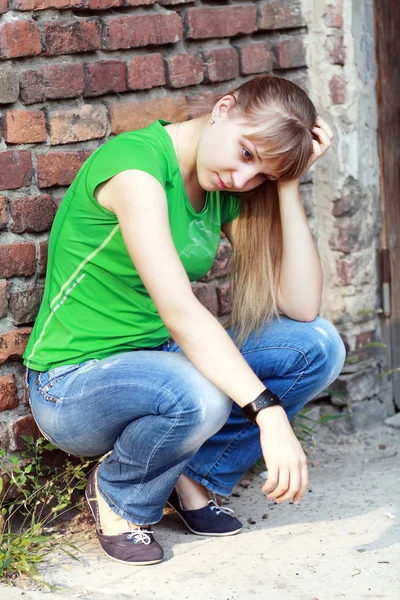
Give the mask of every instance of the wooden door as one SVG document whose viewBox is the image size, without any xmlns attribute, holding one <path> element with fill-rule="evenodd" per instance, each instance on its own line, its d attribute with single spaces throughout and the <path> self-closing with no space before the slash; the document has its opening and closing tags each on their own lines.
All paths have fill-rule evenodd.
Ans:
<svg viewBox="0 0 400 600">
<path fill-rule="evenodd" d="M 375 12 L 376 52 L 378 72 L 377 90 L 378 94 L 378 128 L 380 155 L 382 206 L 382 235 L 381 239 L 383 266 L 381 274 L 382 282 L 390 293 L 390 303 L 386 302 L 388 338 L 391 352 L 391 368 L 400 368 L 400 0 L 375 0 Z M 395 400 L 400 409 L 400 370 L 393 375 Z"/>
</svg>

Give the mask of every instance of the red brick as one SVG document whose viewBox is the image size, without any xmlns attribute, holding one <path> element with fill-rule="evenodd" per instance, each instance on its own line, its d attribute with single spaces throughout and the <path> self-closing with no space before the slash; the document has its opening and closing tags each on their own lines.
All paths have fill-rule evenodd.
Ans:
<svg viewBox="0 0 400 600">
<path fill-rule="evenodd" d="M 162 86 L 165 84 L 165 76 L 164 63 L 161 54 L 156 53 L 147 55 L 134 57 L 128 64 L 128 85 L 130 89 L 149 89 L 153 87 Z"/>
<path fill-rule="evenodd" d="M 13 6 L 15 10 L 33 10 L 58 9 L 62 9 L 78 7 L 83 7 L 85 3 L 85 0 L 13 0 Z"/>
<path fill-rule="evenodd" d="M 46 274 L 47 263 L 48 257 L 48 240 L 44 240 L 46 241 L 40 241 L 38 247 L 39 245 L 39 249 L 38 264 L 39 270 L 38 272 L 39 276 L 44 277 Z"/>
<path fill-rule="evenodd" d="M 158 119 L 163 119 L 173 122 L 185 120 L 188 116 L 188 106 L 184 97 L 162 97 L 158 98 L 151 98 L 143 102 L 114 104 L 110 106 L 111 133 L 116 134 L 137 129 L 143 128 Z"/>
<path fill-rule="evenodd" d="M 37 156 L 38 174 L 38 187 L 45 188 L 57 185 L 67 185 L 71 184 L 77 173 L 84 162 L 90 155 L 92 151 L 78 151 L 72 152 L 65 151 L 61 152 L 50 152 L 43 154 Z"/>
<path fill-rule="evenodd" d="M 0 230 L 6 228 L 8 224 L 7 198 L 1 195 L 0 196 Z"/>
<path fill-rule="evenodd" d="M 0 278 L 6 278 L 16 276 L 32 276 L 35 272 L 35 247 L 33 243 L 18 243 L 14 244 L 8 244 L 0 245 Z"/>
<path fill-rule="evenodd" d="M 260 3 L 259 10 L 258 28 L 268 30 L 281 29 L 299 27 L 305 24 L 305 22 L 301 14 L 301 0 L 269 0 Z"/>
<path fill-rule="evenodd" d="M 0 319 L 1 319 L 7 316 L 8 311 L 8 307 L 9 291 L 8 293 L 9 282 L 5 281 L 0 281 Z"/>
<path fill-rule="evenodd" d="M 17 233 L 49 231 L 54 218 L 56 210 L 50 195 L 40 195 L 38 196 L 30 196 L 23 198 L 18 198 L 11 202 L 11 213 L 13 220 L 12 232 Z"/>
<path fill-rule="evenodd" d="M 231 48 L 217 48 L 203 53 L 207 62 L 206 69 L 206 75 L 208 80 L 212 82 L 228 80 L 238 77 L 239 73 L 239 62 L 238 55 L 235 49 L 230 47 Z"/>
<path fill-rule="evenodd" d="M 329 54 L 331 59 L 331 63 L 334 64 L 345 65 L 345 59 L 344 40 L 342 34 L 337 34 L 328 37 L 328 42 Z"/>
<path fill-rule="evenodd" d="M 125 0 L 125 5 L 130 6 L 131 6 L 150 5 L 154 4 L 158 1 L 156 0 Z M 102 0 L 97 0 L 100 1 Z"/>
<path fill-rule="evenodd" d="M 0 57 L 5 58 L 13 58 L 25 56 L 33 56 L 41 53 L 41 41 L 39 28 L 33 21 L 27 20 L 15 20 L 3 24 L 0 28 Z"/>
<path fill-rule="evenodd" d="M 329 244 L 331 250 L 341 251 L 347 254 L 359 249 L 360 243 L 360 234 L 361 232 L 359 223 L 353 223 L 345 225 L 336 225 L 334 232 L 331 237 Z"/>
<path fill-rule="evenodd" d="M 10 144 L 38 143 L 46 141 L 46 125 L 44 112 L 40 111 L 9 110 L 4 117 L 5 141 Z"/>
<path fill-rule="evenodd" d="M 333 2 L 327 6 L 327 10 L 324 16 L 324 18 L 326 25 L 336 28 L 343 28 L 343 0 L 333 0 Z"/>
<path fill-rule="evenodd" d="M 350 285 L 354 282 L 357 272 L 358 260 L 354 257 L 345 257 L 347 258 L 336 260 L 336 267 L 337 273 L 341 281 L 345 285 Z"/>
<path fill-rule="evenodd" d="M 0 0 L 0 14 L 7 12 L 8 8 L 8 0 Z"/>
<path fill-rule="evenodd" d="M 196 0 L 158 0 L 158 4 L 162 5 L 166 5 L 166 6 L 170 5 L 185 4 L 192 3 Z"/>
<path fill-rule="evenodd" d="M 274 49 L 276 57 L 276 66 L 283 69 L 300 67 L 302 66 L 306 66 L 306 52 L 301 38 L 297 37 L 291 37 L 280 41 L 279 41 Z"/>
<path fill-rule="evenodd" d="M 15 449 L 20 451 L 26 449 L 26 444 L 22 437 L 23 436 L 31 436 L 36 439 L 40 436 L 40 433 L 32 415 L 28 415 L 17 420 L 14 424 L 13 430 L 14 430 Z"/>
<path fill-rule="evenodd" d="M 127 90 L 126 75 L 126 66 L 124 62 L 111 60 L 109 61 L 102 61 L 87 65 L 86 70 L 86 75 L 85 96 L 96 96 L 113 93 L 123 92 Z"/>
<path fill-rule="evenodd" d="M 51 145 L 63 144 L 101 138 L 106 134 L 107 120 L 107 109 L 102 105 L 85 105 L 78 108 L 50 112 L 48 116 L 49 121 L 50 141 Z"/>
<path fill-rule="evenodd" d="M 188 29 L 187 38 L 192 39 L 203 39 L 233 36 L 241 34 L 249 34 L 256 30 L 256 6 L 252 4 L 240 5 L 219 7 L 201 8 L 189 8 L 187 17 Z"/>
<path fill-rule="evenodd" d="M 228 267 L 229 263 L 232 253 L 232 249 L 229 243 L 221 243 L 218 249 L 216 257 L 213 265 L 211 269 L 207 275 L 200 280 L 206 282 L 218 278 L 222 277 L 226 277 L 228 273 Z"/>
<path fill-rule="evenodd" d="M 329 85 L 330 89 L 331 96 L 333 104 L 346 104 L 346 83 L 344 77 L 338 75 L 334 75 L 330 81 Z"/>
<path fill-rule="evenodd" d="M 23 325 L 34 322 L 39 310 L 43 295 L 44 287 L 43 285 L 36 285 L 25 290 L 11 293 L 9 302 L 10 310 L 14 325 Z"/>
<path fill-rule="evenodd" d="M 198 84 L 202 82 L 204 77 L 203 70 L 203 63 L 199 56 L 193 54 L 184 53 L 167 57 L 168 75 L 168 81 L 171 86 L 175 88 Z"/>
<path fill-rule="evenodd" d="M 1 364 L 10 359 L 21 359 L 29 338 L 32 329 L 29 326 L 24 328 L 17 329 L 1 334 L 0 335 L 0 364 Z"/>
<path fill-rule="evenodd" d="M 218 316 L 223 316 L 228 314 L 231 312 L 230 297 L 230 286 L 228 282 L 225 282 L 217 287 L 216 290 L 218 302 Z"/>
<path fill-rule="evenodd" d="M 85 0 L 88 2 L 87 3 L 84 8 L 89 8 L 93 10 L 103 10 L 123 6 L 123 0 Z"/>
<path fill-rule="evenodd" d="M 0 377 L 0 411 L 8 410 L 17 407 L 19 402 L 18 399 L 17 390 L 15 382 L 15 378 L 14 374 L 11 374 Z"/>
<path fill-rule="evenodd" d="M 31 183 L 33 171 L 32 168 L 32 161 L 30 152 L 22 150 L 0 151 L 0 190 L 17 189 L 21 187 L 27 186 Z"/>
<path fill-rule="evenodd" d="M 218 304 L 216 292 L 215 288 L 209 285 L 205 284 L 198 284 L 192 286 L 193 292 L 196 297 L 199 301 L 204 306 L 210 311 L 210 313 L 216 316 L 218 312 Z"/>
<path fill-rule="evenodd" d="M 104 18 L 105 32 L 105 40 L 104 48 L 110 50 L 129 48 L 178 42 L 182 38 L 183 32 L 183 27 L 181 17 L 176 13 L 151 13 L 153 14 L 127 15 L 116 17 Z"/>
<path fill-rule="evenodd" d="M 6 69 L 2 66 L 0 70 L 0 104 L 12 103 L 18 101 L 19 91 L 19 74 L 14 70 Z"/>
<path fill-rule="evenodd" d="M 101 42 L 99 20 L 94 18 L 82 18 L 74 20 L 57 20 L 45 22 L 41 27 L 44 39 L 45 55 L 51 55 L 70 54 L 78 52 L 85 52 L 93 50 L 97 50 L 101 48 Z"/>
<path fill-rule="evenodd" d="M 274 56 L 271 49 L 271 45 L 267 42 L 251 42 L 241 46 L 235 46 L 239 53 L 240 61 L 241 73 L 245 75 L 247 74 L 260 73 L 273 70 Z"/>
<path fill-rule="evenodd" d="M 55 64 L 32 70 L 27 70 L 21 73 L 21 98 L 25 104 L 30 104 L 38 102 L 42 102 L 49 99 L 70 98 L 79 96 L 84 91 L 84 74 L 83 65 L 77 64 Z"/>
</svg>

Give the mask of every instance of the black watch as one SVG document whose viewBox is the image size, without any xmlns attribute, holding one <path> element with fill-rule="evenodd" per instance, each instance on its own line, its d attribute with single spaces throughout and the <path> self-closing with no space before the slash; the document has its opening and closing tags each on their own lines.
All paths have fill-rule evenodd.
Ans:
<svg viewBox="0 0 400 600">
<path fill-rule="evenodd" d="M 277 395 L 270 391 L 271 390 L 266 389 L 253 401 L 246 405 L 242 408 L 242 412 L 246 418 L 254 422 L 257 415 L 260 411 L 264 409 L 269 407 L 278 405 L 283 406 L 280 400 Z"/>
</svg>

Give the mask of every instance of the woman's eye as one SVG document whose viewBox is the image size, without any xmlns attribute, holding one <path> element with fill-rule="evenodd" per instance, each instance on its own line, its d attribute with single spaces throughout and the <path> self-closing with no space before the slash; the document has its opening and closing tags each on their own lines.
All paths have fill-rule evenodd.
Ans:
<svg viewBox="0 0 400 600">
<path fill-rule="evenodd" d="M 259 174 L 259 175 L 262 180 L 262 181 L 266 181 L 269 180 L 269 177 L 266 175 L 262 173 Z"/>
<path fill-rule="evenodd" d="M 243 148 L 242 151 L 243 155 L 246 160 L 251 160 L 253 157 L 251 153 L 246 149 L 248 148 Z"/>
</svg>

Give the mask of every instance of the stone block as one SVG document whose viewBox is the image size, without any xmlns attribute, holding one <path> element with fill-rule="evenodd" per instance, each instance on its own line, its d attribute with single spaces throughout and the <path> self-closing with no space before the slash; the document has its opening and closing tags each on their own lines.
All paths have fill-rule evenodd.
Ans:
<svg viewBox="0 0 400 600">
<path fill-rule="evenodd" d="M 117 93 L 127 91 L 126 70 L 125 62 L 114 60 L 108 61 L 101 61 L 87 65 L 86 70 L 86 75 L 85 96 L 98 96 L 110 93 Z"/>
<path fill-rule="evenodd" d="M 0 57 L 6 59 L 37 55 L 41 53 L 41 40 L 39 28 L 33 20 L 24 19 L 22 20 L 15 20 L 9 21 L 0 26 Z"/>
<path fill-rule="evenodd" d="M 231 47 L 223 48 L 225 47 L 221 47 L 205 51 L 204 55 L 207 62 L 206 67 L 206 77 L 211 82 L 223 81 L 233 79 L 239 76 L 239 60 L 238 55 L 235 49 Z"/>
<path fill-rule="evenodd" d="M 47 100 L 63 98 L 73 98 L 78 96 L 84 91 L 84 72 L 83 65 L 79 64 L 53 64 L 39 68 L 26 70 L 21 73 L 21 98 L 25 104 L 30 104 Z"/>
<path fill-rule="evenodd" d="M 5 133 L 5 141 L 9 144 L 21 144 L 45 142 L 47 137 L 45 115 L 43 111 L 10 110 L 6 113 L 3 121 Z"/>
<path fill-rule="evenodd" d="M 44 55 L 50 56 L 98 50 L 101 48 L 100 23 L 97 18 L 81 18 L 77 19 L 57 19 L 45 22 L 41 25 L 41 29 L 44 41 Z"/>
<path fill-rule="evenodd" d="M 67 185 L 71 184 L 77 173 L 84 162 L 88 158 L 92 152 L 80 150 L 82 151 L 49 152 L 37 155 L 38 183 L 39 188 L 45 188 L 57 185 Z"/>
<path fill-rule="evenodd" d="M 36 232 L 48 231 L 52 224 L 56 210 L 53 202 L 51 196 L 47 195 L 39 195 L 22 198 L 18 198 L 11 202 L 11 215 L 13 219 L 12 231 L 15 233 Z"/>
<path fill-rule="evenodd" d="M 10 359 L 20 360 L 27 344 L 31 331 L 31 327 L 25 327 L 0 334 L 0 364 L 1 364 Z"/>
<path fill-rule="evenodd" d="M 12 103 L 17 101 L 19 94 L 19 78 L 18 73 L 10 69 L 1 67 L 0 72 L 0 104 Z"/>
<path fill-rule="evenodd" d="M 256 29 L 256 6 L 252 4 L 248 3 L 245 5 L 237 5 L 218 7 L 199 7 L 189 8 L 187 15 L 187 21 L 188 29 L 186 38 L 190 39 L 202 39 L 230 37 L 242 34 L 252 34 Z"/>
<path fill-rule="evenodd" d="M 110 105 L 110 109 L 111 132 L 115 135 L 122 132 L 129 131 L 146 127 L 156 119 L 163 119 L 172 122 L 181 121 L 186 119 L 188 115 L 188 108 L 186 100 L 183 96 L 173 97 L 167 97 L 151 98 L 145 101 L 130 103 L 120 103 Z"/>
<path fill-rule="evenodd" d="M 138 89 L 150 89 L 154 87 L 163 86 L 165 83 L 165 73 L 164 62 L 161 54 L 157 53 L 150 54 L 141 56 L 137 56 L 128 62 L 128 87 L 133 90 Z"/>
<path fill-rule="evenodd" d="M 49 113 L 48 117 L 49 121 L 50 145 L 56 145 L 82 141 L 101 138 L 105 136 L 107 127 L 107 108 L 99 103 L 98 105 L 86 105 L 71 109 L 53 111 Z"/>
<path fill-rule="evenodd" d="M 33 171 L 31 153 L 25 150 L 9 150 L 0 152 L 0 190 L 7 190 L 16 189 L 30 185 L 32 179 Z"/>
<path fill-rule="evenodd" d="M 17 276 L 32 276 L 35 272 L 35 247 L 33 243 L 29 242 L 17 243 L 0 245 L 0 278 L 7 278 Z"/>
<path fill-rule="evenodd" d="M 15 382 L 15 377 L 13 373 L 8 375 L 2 376 L 0 378 L 0 411 L 8 410 L 14 408 L 18 405 L 18 399 L 17 390 Z"/>
<path fill-rule="evenodd" d="M 177 13 L 155 13 L 126 15 L 115 17 L 107 17 L 102 19 L 105 33 L 103 48 L 109 50 L 125 49 L 144 46 L 174 43 L 182 39 L 183 31 L 183 26 L 181 18 Z"/>
<path fill-rule="evenodd" d="M 44 287 L 41 285 L 37 285 L 26 290 L 11 293 L 9 305 L 14 325 L 24 325 L 29 323 L 33 323 L 38 313 L 43 294 Z"/>
<path fill-rule="evenodd" d="M 167 69 L 167 79 L 170 86 L 176 88 L 199 84 L 203 81 L 204 76 L 203 71 L 203 63 L 200 57 L 195 54 L 190 54 L 185 52 L 171 56 L 166 59 Z"/>
</svg>

